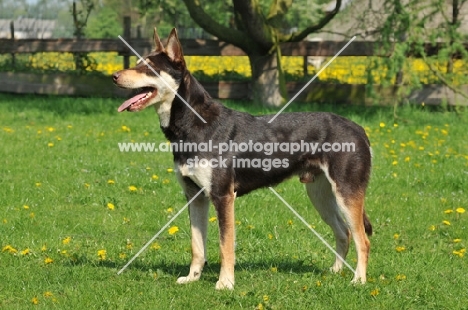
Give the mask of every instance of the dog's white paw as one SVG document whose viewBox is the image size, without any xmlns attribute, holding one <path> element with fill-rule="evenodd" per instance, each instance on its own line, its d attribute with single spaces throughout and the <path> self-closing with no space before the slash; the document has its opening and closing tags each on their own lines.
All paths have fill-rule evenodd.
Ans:
<svg viewBox="0 0 468 310">
<path fill-rule="evenodd" d="M 178 283 L 176 284 L 185 284 L 199 280 L 200 276 L 196 277 L 187 276 L 185 277 L 179 277 L 176 282 Z"/>
<path fill-rule="evenodd" d="M 354 285 L 365 284 L 366 282 L 366 278 L 358 277 L 355 276 L 351 282 Z"/>
<path fill-rule="evenodd" d="M 233 290 L 234 288 L 234 281 L 231 281 L 227 279 L 221 279 L 217 281 L 216 286 L 215 285 L 216 290 Z"/>
</svg>

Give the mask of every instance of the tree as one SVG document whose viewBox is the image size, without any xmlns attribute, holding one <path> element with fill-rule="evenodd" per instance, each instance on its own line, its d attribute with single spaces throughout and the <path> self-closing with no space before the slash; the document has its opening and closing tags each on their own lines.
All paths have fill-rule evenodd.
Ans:
<svg viewBox="0 0 468 310">
<path fill-rule="evenodd" d="M 285 83 L 280 58 L 280 44 L 286 42 L 296 42 L 305 39 L 308 34 L 318 31 L 334 18 L 341 6 L 341 0 L 337 0 L 333 9 L 327 13 L 323 11 L 317 23 L 291 33 L 284 33 L 281 28 L 287 21 L 287 14 L 292 5 L 293 0 L 272 0 L 268 10 L 257 0 L 233 0 L 233 20 L 230 26 L 214 19 L 204 8 L 199 0 L 184 0 L 190 15 L 195 22 L 206 31 L 215 36 L 220 40 L 234 45 L 242 49 L 248 56 L 251 67 L 252 75 L 251 99 L 268 106 L 278 106 L 285 102 L 286 96 Z"/>
</svg>

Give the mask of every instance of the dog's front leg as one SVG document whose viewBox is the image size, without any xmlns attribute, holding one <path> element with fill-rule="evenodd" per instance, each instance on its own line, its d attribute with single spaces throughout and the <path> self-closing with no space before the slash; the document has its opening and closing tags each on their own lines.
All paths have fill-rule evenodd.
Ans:
<svg viewBox="0 0 468 310">
<path fill-rule="evenodd" d="M 192 261 L 190 267 L 190 271 L 188 275 L 184 277 L 179 277 L 176 283 L 183 284 L 199 280 L 206 261 L 206 257 L 207 253 L 206 249 L 207 233 L 209 202 L 209 198 L 204 196 L 204 194 L 200 194 L 189 206 L 189 211 L 191 226 L 191 234 L 192 238 L 191 242 L 192 252 Z"/>
<path fill-rule="evenodd" d="M 234 205 L 236 195 L 232 189 L 227 195 L 217 196 L 212 195 L 212 199 L 217 212 L 218 218 L 220 242 L 221 269 L 219 279 L 216 284 L 216 289 L 233 289 L 234 287 L 235 244 L 235 228 Z"/>
</svg>

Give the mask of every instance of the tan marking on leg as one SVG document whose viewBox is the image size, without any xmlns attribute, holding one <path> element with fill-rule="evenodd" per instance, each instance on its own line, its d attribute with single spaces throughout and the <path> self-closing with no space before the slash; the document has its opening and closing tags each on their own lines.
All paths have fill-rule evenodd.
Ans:
<svg viewBox="0 0 468 310">
<path fill-rule="evenodd" d="M 216 289 L 234 289 L 234 278 L 235 252 L 235 227 L 234 204 L 236 196 L 233 190 L 233 185 L 229 194 L 225 196 L 216 198 L 215 207 L 218 213 L 218 218 L 220 238 L 220 245 L 221 267 L 219 279 L 216 284 Z"/>
</svg>

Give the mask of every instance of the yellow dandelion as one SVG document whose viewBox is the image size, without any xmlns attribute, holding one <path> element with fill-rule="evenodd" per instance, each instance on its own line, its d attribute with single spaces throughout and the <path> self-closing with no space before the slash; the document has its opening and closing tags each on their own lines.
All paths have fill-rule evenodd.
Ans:
<svg viewBox="0 0 468 310">
<path fill-rule="evenodd" d="M 47 257 L 44 259 L 44 263 L 46 264 L 50 264 L 53 263 L 53 259 L 49 258 L 51 257 Z"/>
<path fill-rule="evenodd" d="M 173 168 L 167 168 L 167 172 L 170 173 L 174 172 L 173 171 Z"/>
<path fill-rule="evenodd" d="M 3 219 L 3 223 L 5 224 L 9 221 L 7 219 Z"/>
<path fill-rule="evenodd" d="M 151 249 L 156 250 L 162 249 L 161 248 L 161 246 L 156 242 L 155 242 L 151 245 Z"/>
<path fill-rule="evenodd" d="M 263 298 L 264 302 L 268 302 L 269 300 L 269 296 L 267 295 L 263 295 Z"/>
<path fill-rule="evenodd" d="M 384 128 L 386 126 L 384 122 L 380 122 L 379 126 L 381 127 L 379 128 Z"/>
<path fill-rule="evenodd" d="M 168 232 L 171 236 L 172 235 L 176 234 L 179 230 L 180 229 L 176 226 L 173 226 L 169 228 Z"/>
<path fill-rule="evenodd" d="M 155 181 L 159 179 L 159 176 L 155 174 L 153 174 L 151 178 L 153 178 L 151 179 Z"/>
<path fill-rule="evenodd" d="M 43 293 L 43 296 L 47 298 L 50 297 L 54 296 L 53 295 L 53 293 L 49 291 L 47 291 Z"/>
<path fill-rule="evenodd" d="M 110 179 L 106 182 L 109 184 L 115 184 L 115 181 L 111 179 Z"/>
<path fill-rule="evenodd" d="M 30 208 L 29 206 L 25 205 L 23 205 L 23 209 L 27 209 L 26 210 Z"/>
<path fill-rule="evenodd" d="M 29 215 L 30 218 L 34 218 L 35 217 L 35 213 L 33 212 L 32 211 Z"/>
<path fill-rule="evenodd" d="M 455 243 L 458 243 L 462 241 L 462 239 L 458 238 L 457 238 L 453 239 L 454 244 Z"/>
<path fill-rule="evenodd" d="M 111 203 L 107 203 L 107 208 L 110 210 L 114 210 L 115 209 L 115 205 Z"/>
<path fill-rule="evenodd" d="M 255 228 L 254 227 L 253 225 L 247 225 L 247 229 L 251 230 Z"/>
<path fill-rule="evenodd" d="M 107 251 L 104 249 L 100 250 L 98 250 L 97 253 L 98 259 L 102 261 L 106 259 Z"/>
<path fill-rule="evenodd" d="M 271 272 L 276 273 L 278 271 L 277 267 L 271 267 L 271 270 L 270 268 Z"/>
<path fill-rule="evenodd" d="M 47 131 L 52 132 L 56 130 L 52 127 L 47 127 Z"/>
<path fill-rule="evenodd" d="M 288 220 L 287 225 L 292 226 L 293 225 L 293 221 L 292 220 Z"/>
<path fill-rule="evenodd" d="M 452 252 L 453 254 L 459 256 L 459 257 L 463 257 L 465 253 L 465 251 L 461 251 L 464 249 L 460 250 L 459 251 L 455 250 Z"/>
<path fill-rule="evenodd" d="M 162 183 L 165 184 L 169 184 L 170 182 L 170 180 L 168 179 L 164 179 Z"/>
<path fill-rule="evenodd" d="M 402 252 L 406 250 L 407 249 L 403 246 L 398 246 L 394 249 L 398 252 Z"/>
<path fill-rule="evenodd" d="M 374 297 L 378 295 L 380 294 L 378 293 L 380 293 L 378 289 L 375 289 L 371 291 L 370 294 L 370 295 Z"/>
<path fill-rule="evenodd" d="M 404 161 L 407 162 L 411 161 L 410 160 L 410 157 L 408 156 L 406 157 L 405 157 Z"/>
<path fill-rule="evenodd" d="M 67 125 L 68 130 L 69 129 L 73 128 L 73 126 L 71 125 Z"/>
<path fill-rule="evenodd" d="M 84 183 L 84 186 L 87 188 L 91 187 L 90 186 L 90 184 L 86 183 Z"/>
<path fill-rule="evenodd" d="M 120 259 L 125 259 L 126 258 L 126 254 L 124 253 L 120 253 L 119 256 Z"/>
<path fill-rule="evenodd" d="M 239 220 L 237 220 L 236 219 L 235 224 L 239 226 L 240 225 L 243 223 Z"/>
<path fill-rule="evenodd" d="M 449 221 L 445 220 L 441 222 L 443 223 L 443 224 L 448 226 L 452 225 L 451 224 Z"/>
<path fill-rule="evenodd" d="M 133 192 L 137 191 L 137 187 L 132 185 L 128 187 L 129 191 Z"/>
<path fill-rule="evenodd" d="M 429 228 L 429 230 L 434 231 L 436 230 L 436 226 L 435 225 L 431 225 Z"/>
<path fill-rule="evenodd" d="M 64 244 L 65 245 L 70 243 L 71 239 L 71 237 L 69 236 L 65 238 L 62 240 L 63 245 Z"/>
<path fill-rule="evenodd" d="M 121 125 L 121 130 L 125 132 L 129 132 L 132 130 L 130 128 L 124 125 L 122 127 Z"/>
<path fill-rule="evenodd" d="M 465 209 L 460 207 L 456 209 L 456 212 L 460 214 L 461 214 L 465 213 Z"/>
<path fill-rule="evenodd" d="M 39 301 L 37 297 L 33 297 L 31 301 L 32 304 L 37 305 L 39 304 Z"/>
<path fill-rule="evenodd" d="M 133 243 L 129 240 L 127 240 L 126 247 L 126 249 L 131 250 L 133 247 Z"/>
<path fill-rule="evenodd" d="M 48 145 L 48 147 L 53 147 L 54 145 L 54 143 L 50 142 L 46 145 Z"/>
<path fill-rule="evenodd" d="M 41 248 L 41 251 L 44 252 L 47 250 L 46 244 L 45 246 L 44 244 Z"/>
<path fill-rule="evenodd" d="M 166 209 L 166 213 L 173 213 L 173 208 L 169 207 L 171 208 Z"/>
<path fill-rule="evenodd" d="M 31 252 L 29 248 L 28 248 L 24 249 L 24 250 L 20 252 L 23 256 L 31 254 Z"/>
<path fill-rule="evenodd" d="M 443 135 L 448 135 L 448 131 L 444 129 L 442 129 L 441 132 Z"/>
<path fill-rule="evenodd" d="M 130 219 L 126 217 L 123 218 L 123 223 L 125 224 L 130 222 Z"/>
<path fill-rule="evenodd" d="M 215 222 L 217 219 L 218 218 L 214 216 L 210 218 L 209 217 L 209 222 Z"/>
<path fill-rule="evenodd" d="M 398 124 L 396 123 L 393 124 L 394 127 L 398 127 Z"/>
<path fill-rule="evenodd" d="M 452 209 L 448 209 L 444 211 L 445 214 L 449 214 L 454 212 L 453 211 Z"/>
<path fill-rule="evenodd" d="M 406 280 L 406 275 L 402 274 L 399 274 L 394 278 L 398 281 Z"/>
<path fill-rule="evenodd" d="M 40 187 L 42 184 L 40 182 L 36 182 L 35 185 L 36 187 Z"/>
<path fill-rule="evenodd" d="M 273 238 L 273 236 L 270 232 L 268 235 L 268 239 L 272 240 Z"/>
<path fill-rule="evenodd" d="M 393 236 L 394 239 L 397 239 L 401 236 L 397 233 L 395 233 Z"/>
<path fill-rule="evenodd" d="M 3 247 L 2 252 L 7 252 L 11 254 L 15 254 L 17 253 L 17 249 L 13 248 L 11 245 L 7 245 Z"/>
<path fill-rule="evenodd" d="M 316 286 L 319 287 L 322 285 L 322 282 L 318 280 L 316 282 Z"/>
</svg>

